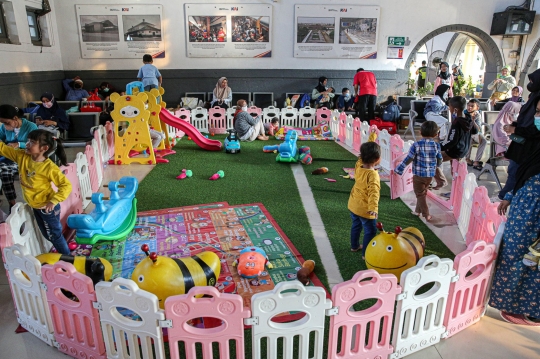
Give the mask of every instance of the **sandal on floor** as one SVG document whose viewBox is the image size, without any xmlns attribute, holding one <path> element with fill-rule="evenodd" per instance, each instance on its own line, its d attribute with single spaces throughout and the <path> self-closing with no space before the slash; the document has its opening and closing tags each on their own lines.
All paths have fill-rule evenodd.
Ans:
<svg viewBox="0 0 540 359">
<path fill-rule="evenodd" d="M 412 211 L 411 214 L 413 214 L 415 216 L 420 216 L 420 213 L 418 213 L 414 211 Z"/>
<path fill-rule="evenodd" d="M 481 171 L 483 169 L 482 165 L 474 165 L 473 168 L 475 170 Z"/>
<path fill-rule="evenodd" d="M 532 326 L 540 326 L 540 322 L 538 322 L 536 318 L 535 320 L 531 319 L 525 315 L 519 314 L 514 314 L 502 311 L 500 311 L 500 314 L 503 320 L 510 323 L 514 324 Z"/>
<path fill-rule="evenodd" d="M 468 164 L 466 165 L 470 167 L 473 166 L 473 162 L 465 162 Z"/>
<path fill-rule="evenodd" d="M 429 221 L 433 220 L 433 216 L 429 215 L 426 217 L 424 217 L 427 222 L 431 222 Z"/>
<path fill-rule="evenodd" d="M 361 246 L 355 249 L 351 248 L 351 252 L 357 252 L 363 249 L 363 246 Z"/>
</svg>

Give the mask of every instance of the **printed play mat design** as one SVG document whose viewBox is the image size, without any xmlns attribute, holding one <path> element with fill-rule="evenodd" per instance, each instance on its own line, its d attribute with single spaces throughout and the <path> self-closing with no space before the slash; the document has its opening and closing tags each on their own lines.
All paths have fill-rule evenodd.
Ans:
<svg viewBox="0 0 540 359">
<path fill-rule="evenodd" d="M 296 131 L 298 135 L 296 139 L 300 141 L 307 140 L 334 140 L 332 133 L 328 124 L 326 121 L 321 121 L 316 126 L 307 128 L 297 128 L 289 126 L 282 126 L 275 135 L 276 140 L 284 140 L 287 132 L 290 131 Z"/>
<path fill-rule="evenodd" d="M 386 170 L 380 167 L 379 167 L 375 169 L 377 169 L 379 173 L 380 179 L 381 181 L 385 182 L 389 182 L 390 180 L 390 173 Z M 343 169 L 347 174 L 351 180 L 354 180 L 355 170 L 355 168 L 343 168 Z"/>
<path fill-rule="evenodd" d="M 304 260 L 261 203 L 245 205 L 230 206 L 225 202 L 213 204 L 140 212 L 135 227 L 125 241 L 100 241 L 93 245 L 79 245 L 76 250 L 78 255 L 89 255 L 108 259 L 113 267 L 113 278 L 121 277 L 130 279 L 135 266 L 147 256 L 141 251 L 141 245 L 146 244 L 150 247 L 150 252 L 155 252 L 159 255 L 173 258 L 188 257 L 204 251 L 214 251 L 221 260 L 221 272 L 216 286 L 221 292 L 236 293 L 243 296 L 245 306 L 250 307 L 251 296 L 256 293 L 272 290 L 277 283 L 296 279 L 296 274 Z M 253 246 L 264 249 L 274 267 L 264 272 L 257 278 L 249 279 L 239 276 L 233 264 L 242 249 Z M 318 286 L 324 287 L 313 273 L 311 279 Z"/>
</svg>

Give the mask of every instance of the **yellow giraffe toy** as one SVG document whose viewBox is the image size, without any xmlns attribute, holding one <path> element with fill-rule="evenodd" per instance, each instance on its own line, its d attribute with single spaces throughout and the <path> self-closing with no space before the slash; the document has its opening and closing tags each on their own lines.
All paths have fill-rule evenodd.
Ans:
<svg viewBox="0 0 540 359">
<path fill-rule="evenodd" d="M 115 145 L 114 164 L 118 165 L 135 163 L 146 164 L 156 164 L 156 160 L 150 135 L 148 123 L 151 112 L 146 109 L 146 104 L 148 97 L 147 93 L 142 92 L 132 95 L 121 96 L 116 93 L 110 94 L 110 99 L 114 104 L 114 109 L 111 114 L 115 124 Z M 140 146 L 148 148 L 149 157 L 129 157 L 129 152 L 134 148 Z M 122 127 L 121 131 L 118 130 Z"/>
</svg>

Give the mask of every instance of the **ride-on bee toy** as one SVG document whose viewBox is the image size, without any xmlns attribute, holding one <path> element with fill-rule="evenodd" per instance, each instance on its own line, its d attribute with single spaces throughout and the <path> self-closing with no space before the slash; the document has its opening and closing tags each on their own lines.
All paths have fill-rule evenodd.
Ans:
<svg viewBox="0 0 540 359">
<path fill-rule="evenodd" d="M 236 131 L 232 130 L 228 130 L 229 134 L 225 140 L 224 145 L 226 153 L 240 153 L 240 142 L 237 136 L 237 135 Z"/>
</svg>

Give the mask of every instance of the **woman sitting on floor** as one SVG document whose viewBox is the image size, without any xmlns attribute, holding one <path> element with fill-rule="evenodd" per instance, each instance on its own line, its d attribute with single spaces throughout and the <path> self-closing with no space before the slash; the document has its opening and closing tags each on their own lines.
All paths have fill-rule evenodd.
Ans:
<svg viewBox="0 0 540 359">
<path fill-rule="evenodd" d="M 265 129 L 263 124 L 259 116 L 254 118 L 247 111 L 247 102 L 241 98 L 237 103 L 237 109 L 234 118 L 234 128 L 237 133 L 238 137 L 241 141 L 246 141 L 250 142 L 256 139 L 263 140 L 268 140 L 268 138 L 265 134 Z"/>
</svg>

